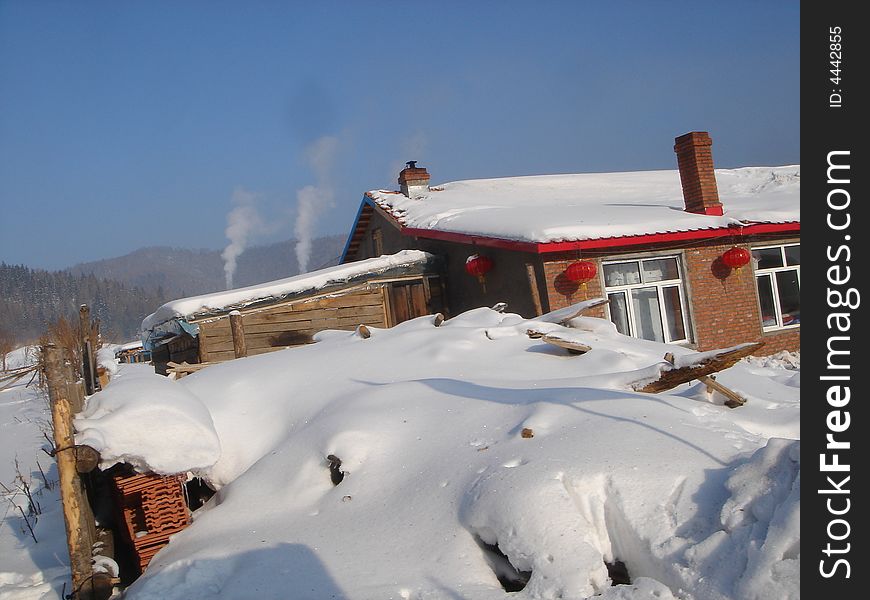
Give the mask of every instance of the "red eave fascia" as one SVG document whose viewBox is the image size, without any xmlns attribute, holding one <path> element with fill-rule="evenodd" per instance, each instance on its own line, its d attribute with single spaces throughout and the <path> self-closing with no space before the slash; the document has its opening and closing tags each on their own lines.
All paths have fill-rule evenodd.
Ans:
<svg viewBox="0 0 870 600">
<path fill-rule="evenodd" d="M 589 250 L 640 245 L 650 245 L 697 240 L 702 241 L 718 238 L 763 234 L 790 233 L 800 233 L 800 222 L 787 222 L 785 223 L 759 223 L 737 227 L 730 227 L 626 236 L 597 239 L 545 243 L 517 241 L 436 230 L 402 227 L 402 235 L 466 244 L 540 254 L 578 250 Z"/>
</svg>

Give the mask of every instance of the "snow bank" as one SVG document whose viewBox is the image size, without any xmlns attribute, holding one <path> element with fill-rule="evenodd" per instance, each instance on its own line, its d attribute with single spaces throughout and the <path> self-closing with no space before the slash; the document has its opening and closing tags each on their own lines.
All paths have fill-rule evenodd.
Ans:
<svg viewBox="0 0 870 600">
<path fill-rule="evenodd" d="M 88 398 L 85 410 L 74 419 L 76 443 L 88 445 L 100 452 L 103 468 L 119 462 L 127 462 L 140 470 L 168 474 L 190 471 L 197 472 L 213 465 L 220 455 L 220 445 L 209 412 L 198 399 L 172 380 L 155 374 L 149 365 L 126 365 L 122 376 L 118 376 L 107 388 Z"/>
<path fill-rule="evenodd" d="M 515 177 L 452 182 L 437 186 L 421 197 L 412 199 L 396 192 L 377 190 L 368 192 L 367 196 L 407 227 L 539 243 L 582 240 L 717 228 L 756 222 L 779 223 L 800 222 L 800 166 L 716 169 L 717 188 L 726 213 L 722 216 L 697 215 L 685 211 L 679 172 L 675 170 Z"/>
<path fill-rule="evenodd" d="M 70 591 L 68 557 L 55 463 L 41 451 L 45 444 L 43 432 L 48 430 L 51 417 L 46 396 L 35 384 L 31 384 L 29 375 L 0 391 L 0 484 L 0 523 L 0 600 L 63 600 L 63 590 Z M 33 364 L 37 359 L 38 347 L 18 348 L 10 354 L 9 368 L 15 368 Z M 38 508 L 32 510 L 24 488 L 25 482 Z M 32 527 L 36 541 L 31 537 L 28 525 Z"/>
<path fill-rule="evenodd" d="M 660 394 L 633 393 L 626 385 L 641 372 L 661 364 L 665 351 L 691 363 L 690 350 L 620 336 L 608 321 L 584 317 L 574 318 L 572 333 L 594 349 L 579 357 L 524 334 L 529 327 L 557 328 L 552 315 L 534 321 L 479 308 L 434 327 L 432 317 L 421 317 L 387 330 L 373 328 L 369 340 L 340 330 L 321 333 L 318 343 L 210 367 L 167 386 L 205 405 L 221 444 L 221 455 L 200 473 L 220 491 L 155 559 L 145 575 L 126 592 L 129 600 L 228 597 L 285 598 L 289 588 L 297 598 L 504 598 L 500 577 L 528 578 L 517 598 L 689 599 L 793 598 L 797 588 L 799 555 L 799 454 L 794 440 L 799 437 L 799 387 L 776 380 L 786 370 L 741 362 L 719 375 L 718 380 L 748 397 L 747 405 L 731 411 L 696 384 Z M 624 562 L 632 584 L 613 587 L 608 565 Z M 336 487 L 331 480 L 328 455 L 339 457 L 344 477 Z M 180 456 L 188 453 L 179 440 L 163 444 Z"/>
</svg>

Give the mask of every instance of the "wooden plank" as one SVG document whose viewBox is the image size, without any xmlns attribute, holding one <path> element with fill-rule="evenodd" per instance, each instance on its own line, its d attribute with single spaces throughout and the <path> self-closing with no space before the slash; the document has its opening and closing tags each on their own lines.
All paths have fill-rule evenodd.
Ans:
<svg viewBox="0 0 870 600">
<path fill-rule="evenodd" d="M 583 354 L 590 351 L 592 348 L 586 344 L 555 333 L 542 335 L 541 340 L 552 345 L 566 349 L 573 354 Z"/>
<path fill-rule="evenodd" d="M 382 299 L 382 303 L 384 311 L 384 316 L 386 327 L 391 327 L 396 324 L 392 306 L 392 302 L 390 290 L 390 286 L 385 285 L 380 288 Z"/>
<path fill-rule="evenodd" d="M 319 327 L 322 322 L 326 328 L 334 325 L 341 327 L 346 324 L 351 323 L 357 325 L 361 323 L 378 327 L 386 326 L 383 320 L 383 307 L 376 312 L 370 312 L 341 317 L 337 316 L 326 319 L 316 319 L 308 321 L 298 321 L 286 323 L 271 323 L 245 326 L 246 335 L 249 337 L 255 334 L 266 333 L 274 333 Z M 209 344 L 218 343 L 230 339 L 227 335 L 219 338 L 209 338 Z"/>
<path fill-rule="evenodd" d="M 391 300 L 391 306 L 396 324 L 406 321 L 410 318 L 410 312 L 407 286 L 403 285 L 393 285 L 390 290 Z"/>
<path fill-rule="evenodd" d="M 708 390 L 714 390 L 725 396 L 727 399 L 724 404 L 730 408 L 736 408 L 746 403 L 746 398 L 736 392 L 716 381 L 715 377 L 711 375 L 705 376 L 707 375 L 698 377 L 698 379 L 707 386 Z"/>
<path fill-rule="evenodd" d="M 231 349 L 222 351 L 220 350 L 211 349 L 208 354 L 209 362 L 216 363 L 229 361 L 235 359 L 234 353 Z M 258 353 L 253 349 L 249 349 L 249 355 L 254 355 Z"/>
<path fill-rule="evenodd" d="M 408 286 L 410 292 L 409 296 L 412 319 L 413 318 L 430 314 L 424 286 L 422 282 L 418 284 L 412 284 Z"/>
<path fill-rule="evenodd" d="M 355 307 L 335 308 L 322 308 L 290 313 L 264 314 L 246 316 L 245 321 L 246 327 L 252 325 L 282 323 L 289 323 L 301 321 L 308 321 L 322 319 L 352 317 L 356 315 L 362 315 L 367 316 L 377 314 L 380 310 L 380 305 L 376 306 Z"/>
<path fill-rule="evenodd" d="M 268 312 L 286 311 L 291 312 L 296 309 L 292 308 L 300 304 L 321 301 L 327 301 L 352 295 L 372 293 L 376 293 L 375 287 L 368 282 L 363 282 L 346 288 L 323 292 L 314 296 L 300 297 L 282 300 L 274 303 L 264 304 L 248 307 L 240 307 L 236 309 L 245 316 Z M 189 318 L 189 322 L 199 324 L 203 323 L 226 322 L 227 313 L 221 314 L 207 314 Z"/>
<path fill-rule="evenodd" d="M 200 325 L 200 333 L 198 337 L 198 358 L 200 363 L 208 362 L 209 352 L 209 341 L 208 336 L 203 334 L 203 329 Z"/>
<path fill-rule="evenodd" d="M 249 321 L 245 317 L 245 332 L 256 332 L 292 330 L 305 323 L 313 322 L 350 319 L 358 322 L 369 321 L 381 321 L 384 309 L 380 306 L 376 307 L 366 307 L 362 309 L 347 308 L 339 309 L 323 309 L 296 314 L 289 318 L 279 320 L 271 318 L 267 320 L 259 319 Z M 222 335 L 213 335 L 209 334 L 210 341 L 229 338 L 226 334 Z"/>
<path fill-rule="evenodd" d="M 327 297 L 315 300 L 309 300 L 293 306 L 298 309 L 307 309 L 313 306 L 317 308 L 333 308 L 354 307 L 362 305 L 380 305 L 380 295 L 375 291 L 366 291 L 361 293 L 348 294 L 334 297 Z"/>
</svg>

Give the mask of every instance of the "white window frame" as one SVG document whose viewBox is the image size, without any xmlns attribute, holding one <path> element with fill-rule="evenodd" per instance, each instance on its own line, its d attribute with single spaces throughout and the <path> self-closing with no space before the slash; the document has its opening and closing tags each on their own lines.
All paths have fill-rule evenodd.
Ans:
<svg viewBox="0 0 870 600">
<path fill-rule="evenodd" d="M 604 286 L 604 293 L 606 297 L 613 293 L 624 293 L 625 303 L 630 336 L 640 339 L 638 335 L 634 315 L 634 310 L 631 293 L 632 289 L 650 288 L 655 287 L 656 291 L 663 335 L 665 343 L 680 344 L 691 344 L 691 333 L 688 302 L 686 296 L 682 258 L 680 254 L 666 254 L 602 261 L 602 282 Z M 681 339 L 670 339 L 670 332 L 667 326 L 668 320 L 665 310 L 663 288 L 677 287 L 681 311 L 683 329 L 685 337 Z M 608 286 L 604 272 L 604 266 L 615 264 L 626 264 L 628 263 L 638 263 L 641 281 L 636 283 L 612 286 Z M 643 276 L 644 271 L 642 263 L 646 261 L 662 260 L 675 259 L 677 267 L 678 278 L 651 282 L 643 282 Z M 609 303 L 606 310 L 608 319 L 613 321 Z"/>
<path fill-rule="evenodd" d="M 760 269 L 756 267 L 756 262 L 753 257 L 753 269 L 755 277 L 756 289 L 759 299 L 759 310 L 761 306 L 761 293 L 758 284 L 759 277 L 768 277 L 772 292 L 776 324 L 764 327 L 762 319 L 762 328 L 764 332 L 800 328 L 800 323 L 784 325 L 783 320 L 776 273 L 784 271 L 796 271 L 799 291 L 801 286 L 800 265 L 787 265 L 785 248 L 790 247 L 800 246 L 799 242 L 794 243 L 788 243 L 751 247 L 752 251 L 768 249 L 779 249 L 782 259 L 782 266 Z M 764 316 L 760 311 L 760 318 Z"/>
</svg>

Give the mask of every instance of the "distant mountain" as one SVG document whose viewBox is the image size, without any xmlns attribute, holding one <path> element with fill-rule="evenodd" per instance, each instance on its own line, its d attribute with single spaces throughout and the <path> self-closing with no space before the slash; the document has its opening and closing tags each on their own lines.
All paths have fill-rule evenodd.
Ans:
<svg viewBox="0 0 870 600">
<path fill-rule="evenodd" d="M 0 264 L 0 331 L 19 343 L 34 342 L 45 332 L 47 325 L 62 316 L 77 322 L 80 304 L 89 304 L 93 317 L 101 319 L 101 327 L 108 341 L 124 341 L 136 338 L 142 319 L 168 300 L 226 289 L 225 275 L 220 251 L 157 247 L 138 249 L 125 256 L 79 264 L 62 271 L 33 270 L 23 265 Z M 268 245 L 251 247 L 239 256 L 233 286 L 243 287 L 299 274 L 294 241 L 289 240 Z M 313 240 L 309 266 L 314 270 L 337 264 L 345 242 L 345 236 L 327 236 Z"/>
<path fill-rule="evenodd" d="M 162 292 L 167 298 L 177 298 L 219 291 L 226 288 L 224 264 L 219 250 L 195 250 L 165 247 L 147 247 L 120 257 L 78 264 L 67 270 L 74 275 L 91 274 L 99 278 L 113 279 L 129 285 Z M 288 240 L 267 245 L 250 247 L 239 256 L 232 287 L 243 287 L 299 274 L 295 250 L 296 240 Z M 345 236 L 336 235 L 313 239 L 309 267 L 313 270 L 337 264 L 346 240 Z"/>
</svg>

